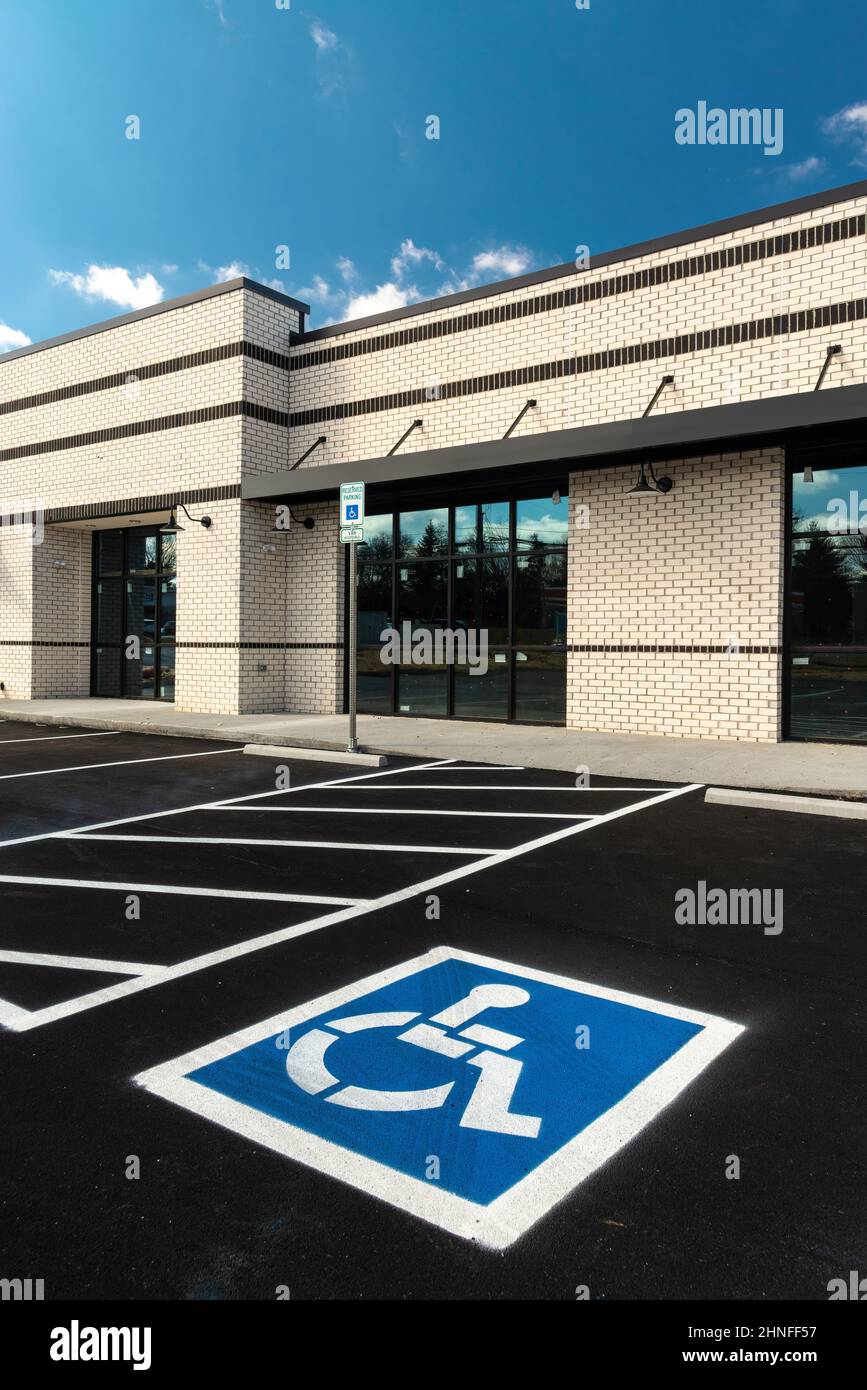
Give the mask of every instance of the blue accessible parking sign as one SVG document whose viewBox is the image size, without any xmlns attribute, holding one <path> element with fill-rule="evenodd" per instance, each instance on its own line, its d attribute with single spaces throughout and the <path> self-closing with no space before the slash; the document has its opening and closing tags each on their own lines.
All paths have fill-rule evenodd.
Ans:
<svg viewBox="0 0 867 1390">
<path fill-rule="evenodd" d="M 507 1246 L 640 1130 L 743 1030 L 725 1020 L 473 954 L 441 948 L 143 1074 L 138 1080 L 152 1091 L 463 1237 L 501 1248 Z"/>
</svg>

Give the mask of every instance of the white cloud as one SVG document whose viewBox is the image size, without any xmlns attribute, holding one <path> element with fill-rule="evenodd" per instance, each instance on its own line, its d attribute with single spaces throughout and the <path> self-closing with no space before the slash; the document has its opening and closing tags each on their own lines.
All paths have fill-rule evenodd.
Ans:
<svg viewBox="0 0 867 1390">
<path fill-rule="evenodd" d="M 222 266 L 214 267 L 200 259 L 198 263 L 198 269 L 206 274 L 213 283 L 223 283 L 233 279 L 251 276 L 250 266 L 236 259 Z"/>
<path fill-rule="evenodd" d="M 382 313 L 405 306 L 421 297 L 415 286 L 402 287 L 392 281 L 377 286 L 376 290 L 370 293 L 357 295 L 350 298 L 346 308 L 346 319 L 361 318 Z"/>
<path fill-rule="evenodd" d="M 867 102 L 859 102 L 843 108 L 823 121 L 822 128 L 825 133 L 836 140 L 853 144 L 855 153 L 854 163 L 867 165 Z"/>
<path fill-rule="evenodd" d="M 99 266 L 94 264 L 88 267 L 85 275 L 67 271 L 48 270 L 54 284 L 66 284 L 82 297 L 102 299 L 124 308 L 137 309 L 151 306 L 162 301 L 165 289 L 150 272 L 135 277 L 124 267 Z"/>
<path fill-rule="evenodd" d="M 12 349 L 29 346 L 32 340 L 24 333 L 0 321 L 0 352 L 4 352 Z"/>
<path fill-rule="evenodd" d="M 230 27 L 226 15 L 223 0 L 206 0 L 206 4 L 208 8 L 212 8 L 217 14 L 220 27 Z"/>
<path fill-rule="evenodd" d="M 808 177 L 813 174 L 822 172 L 825 168 L 826 160 L 815 156 L 811 156 L 798 163 L 784 167 L 781 171 L 789 180 L 799 181 Z"/>
<path fill-rule="evenodd" d="M 337 316 L 337 321 L 370 316 L 401 308 L 421 300 L 475 287 L 484 282 L 519 275 L 533 266 L 535 258 L 525 247 L 503 245 L 477 253 L 466 270 L 461 273 L 448 266 L 439 252 L 429 247 L 417 245 L 411 237 L 402 240 L 390 263 L 391 275 L 369 292 L 362 288 L 360 275 L 352 260 L 345 256 L 340 256 L 335 264 L 343 284 L 332 285 L 324 276 L 315 275 L 308 286 L 297 291 L 300 296 L 325 306 Z M 423 278 L 425 271 L 447 276 L 444 284 L 429 283 L 420 289 L 415 277 Z M 409 272 L 413 272 L 413 282 L 408 282 Z"/>
<path fill-rule="evenodd" d="M 309 33 L 319 53 L 324 53 L 333 50 L 338 44 L 337 35 L 317 20 L 312 23 Z"/>
<path fill-rule="evenodd" d="M 448 278 L 440 288 L 439 293 L 445 295 L 474 288 L 481 284 L 521 275 L 531 268 L 535 258 L 527 248 L 503 246 L 476 253 L 468 270 L 462 273 L 450 272 Z"/>
<path fill-rule="evenodd" d="M 238 278 L 245 277 L 249 277 L 250 271 L 246 264 L 238 261 L 234 261 L 223 266 L 217 267 L 216 271 L 217 283 L 221 283 Z"/>
<path fill-rule="evenodd" d="M 424 262 L 429 262 L 439 271 L 445 270 L 445 265 L 438 253 L 432 250 L 415 246 L 411 238 L 406 238 L 401 244 L 399 252 L 392 258 L 391 267 L 396 279 L 401 280 L 410 265 L 417 265 Z"/>
<path fill-rule="evenodd" d="M 530 253 L 522 248 L 509 248 L 504 246 L 497 249 L 477 254 L 473 260 L 471 273 L 480 277 L 491 276 L 513 277 L 523 273 L 530 267 L 532 260 Z"/>
<path fill-rule="evenodd" d="M 310 286 L 302 287 L 298 292 L 303 299 L 321 303 L 329 303 L 333 297 L 330 285 L 322 276 L 315 275 Z"/>
</svg>

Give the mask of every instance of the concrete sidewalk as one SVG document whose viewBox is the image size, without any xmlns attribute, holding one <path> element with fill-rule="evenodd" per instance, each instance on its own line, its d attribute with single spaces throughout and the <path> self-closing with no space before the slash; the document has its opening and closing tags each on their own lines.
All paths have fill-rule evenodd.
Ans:
<svg viewBox="0 0 867 1390">
<path fill-rule="evenodd" d="M 359 739 L 364 750 L 386 754 L 458 759 L 564 770 L 586 765 L 594 774 L 672 782 L 689 781 L 723 786 L 867 798 L 867 746 L 800 743 L 765 744 L 590 733 L 545 727 L 360 715 L 358 722 Z M 184 713 L 160 702 L 95 699 L 4 700 L 0 705 L 0 718 L 90 728 L 341 750 L 346 746 L 347 716 L 272 714 L 228 716 Z"/>
</svg>

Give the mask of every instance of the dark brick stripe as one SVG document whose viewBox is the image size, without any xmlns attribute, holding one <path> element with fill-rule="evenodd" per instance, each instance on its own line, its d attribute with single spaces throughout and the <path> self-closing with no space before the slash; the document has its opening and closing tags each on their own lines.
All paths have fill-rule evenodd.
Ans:
<svg viewBox="0 0 867 1390">
<path fill-rule="evenodd" d="M 0 403 L 0 416 L 121 387 L 132 377 L 142 382 L 241 356 L 284 370 L 297 370 L 431 340 L 581 304 L 590 303 L 723 270 L 730 269 L 865 235 L 867 219 L 864 214 L 675 261 L 592 282 L 432 323 L 423 324 L 345 344 L 318 349 L 292 357 L 243 340 L 65 386 Z M 302 335 L 295 340 L 302 345 L 307 339 Z"/>
<path fill-rule="evenodd" d="M 247 401 L 236 401 L 218 405 L 205 407 L 168 416 L 144 420 L 60 438 L 7 448 L 0 451 L 0 461 L 32 457 L 64 450 L 84 447 L 196 425 L 222 419 L 241 416 L 287 426 L 287 413 Z"/>
<path fill-rule="evenodd" d="M 189 649 L 294 650 L 305 649 L 328 650 L 340 650 L 343 646 L 343 642 L 294 642 L 290 641 L 278 642 L 227 641 L 221 642 L 200 641 L 190 642 L 180 641 L 175 643 L 163 643 L 163 645 L 171 645 L 181 648 Z"/>
<path fill-rule="evenodd" d="M 232 499 L 240 496 L 240 484 L 236 483 L 140 497 L 66 506 L 46 510 L 44 520 L 47 525 L 64 522 L 134 515 L 139 512 L 147 512 L 168 510 L 176 503 L 193 504 Z"/>
<path fill-rule="evenodd" d="M 437 400 L 449 400 L 484 392 L 537 384 L 560 378 L 711 350 L 724 346 L 743 344 L 863 320 L 867 315 L 867 299 L 858 300 L 730 325 L 607 350 L 440 384 Z M 293 412 L 289 416 L 289 426 L 293 428 L 362 416 L 386 410 L 423 406 L 430 399 L 427 388 L 419 387 L 388 395 Z"/>
<path fill-rule="evenodd" d="M 586 653 L 638 654 L 683 654 L 780 655 L 783 647 L 775 645 L 743 645 L 733 654 L 728 646 L 700 644 L 568 644 L 565 649 L 569 654 Z M 344 642 L 252 642 L 166 641 L 161 645 L 187 649 L 323 650 L 334 651 L 343 650 Z M 89 641 L 57 641 L 14 639 L 0 639 L 0 646 L 86 648 L 93 644 Z M 101 647 L 121 644 L 95 643 Z"/>
<path fill-rule="evenodd" d="M 310 649 L 336 651 L 343 649 L 343 642 L 264 642 L 232 641 L 219 642 L 199 641 L 171 641 L 165 640 L 159 645 L 187 649 L 276 650 L 306 650 Z M 60 641 L 17 639 L 0 639 L 0 646 L 30 647 L 88 648 L 94 645 L 105 648 L 119 648 L 124 644 L 120 643 L 81 641 Z"/>
<path fill-rule="evenodd" d="M 651 287 L 670 284 L 721 270 L 734 268 L 865 235 L 867 216 L 862 214 L 792 232 L 686 258 L 554 292 L 465 314 L 437 322 L 422 324 L 362 340 L 314 350 L 292 358 L 290 368 L 294 371 L 444 337 L 542 313 L 631 293 Z M 296 340 L 300 345 L 309 339 L 302 336 Z"/>
<path fill-rule="evenodd" d="M 0 416 L 126 386 L 131 378 L 137 381 L 147 381 L 217 362 L 241 356 L 287 371 L 290 362 L 287 356 L 261 347 L 246 340 L 242 340 L 160 362 L 128 369 L 99 378 L 0 403 Z"/>
<path fill-rule="evenodd" d="M 568 644 L 566 650 L 570 653 L 657 654 L 685 654 L 768 655 L 780 655 L 783 647 L 775 645 L 742 645 L 733 653 L 728 645 L 686 644 Z"/>
<path fill-rule="evenodd" d="M 681 356 L 861 321 L 867 318 L 867 299 L 854 300 L 645 342 L 440 384 L 437 400 L 448 400 L 490 391 L 519 387 L 646 362 Z M 389 410 L 419 407 L 429 400 L 428 388 L 420 387 L 395 393 L 289 413 L 247 401 L 237 401 L 95 431 L 0 450 L 0 461 L 31 457 L 240 416 L 280 426 L 296 428 L 358 417 Z"/>
</svg>

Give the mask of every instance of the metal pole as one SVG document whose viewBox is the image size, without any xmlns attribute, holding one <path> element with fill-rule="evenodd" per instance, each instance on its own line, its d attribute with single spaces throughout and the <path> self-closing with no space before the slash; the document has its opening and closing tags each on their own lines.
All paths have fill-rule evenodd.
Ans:
<svg viewBox="0 0 867 1390">
<path fill-rule="evenodd" d="M 349 546 L 350 551 L 349 562 L 349 615 L 348 630 L 349 652 L 349 733 L 347 751 L 358 752 L 358 743 L 356 729 L 357 703 L 357 543 L 353 541 Z"/>
</svg>

